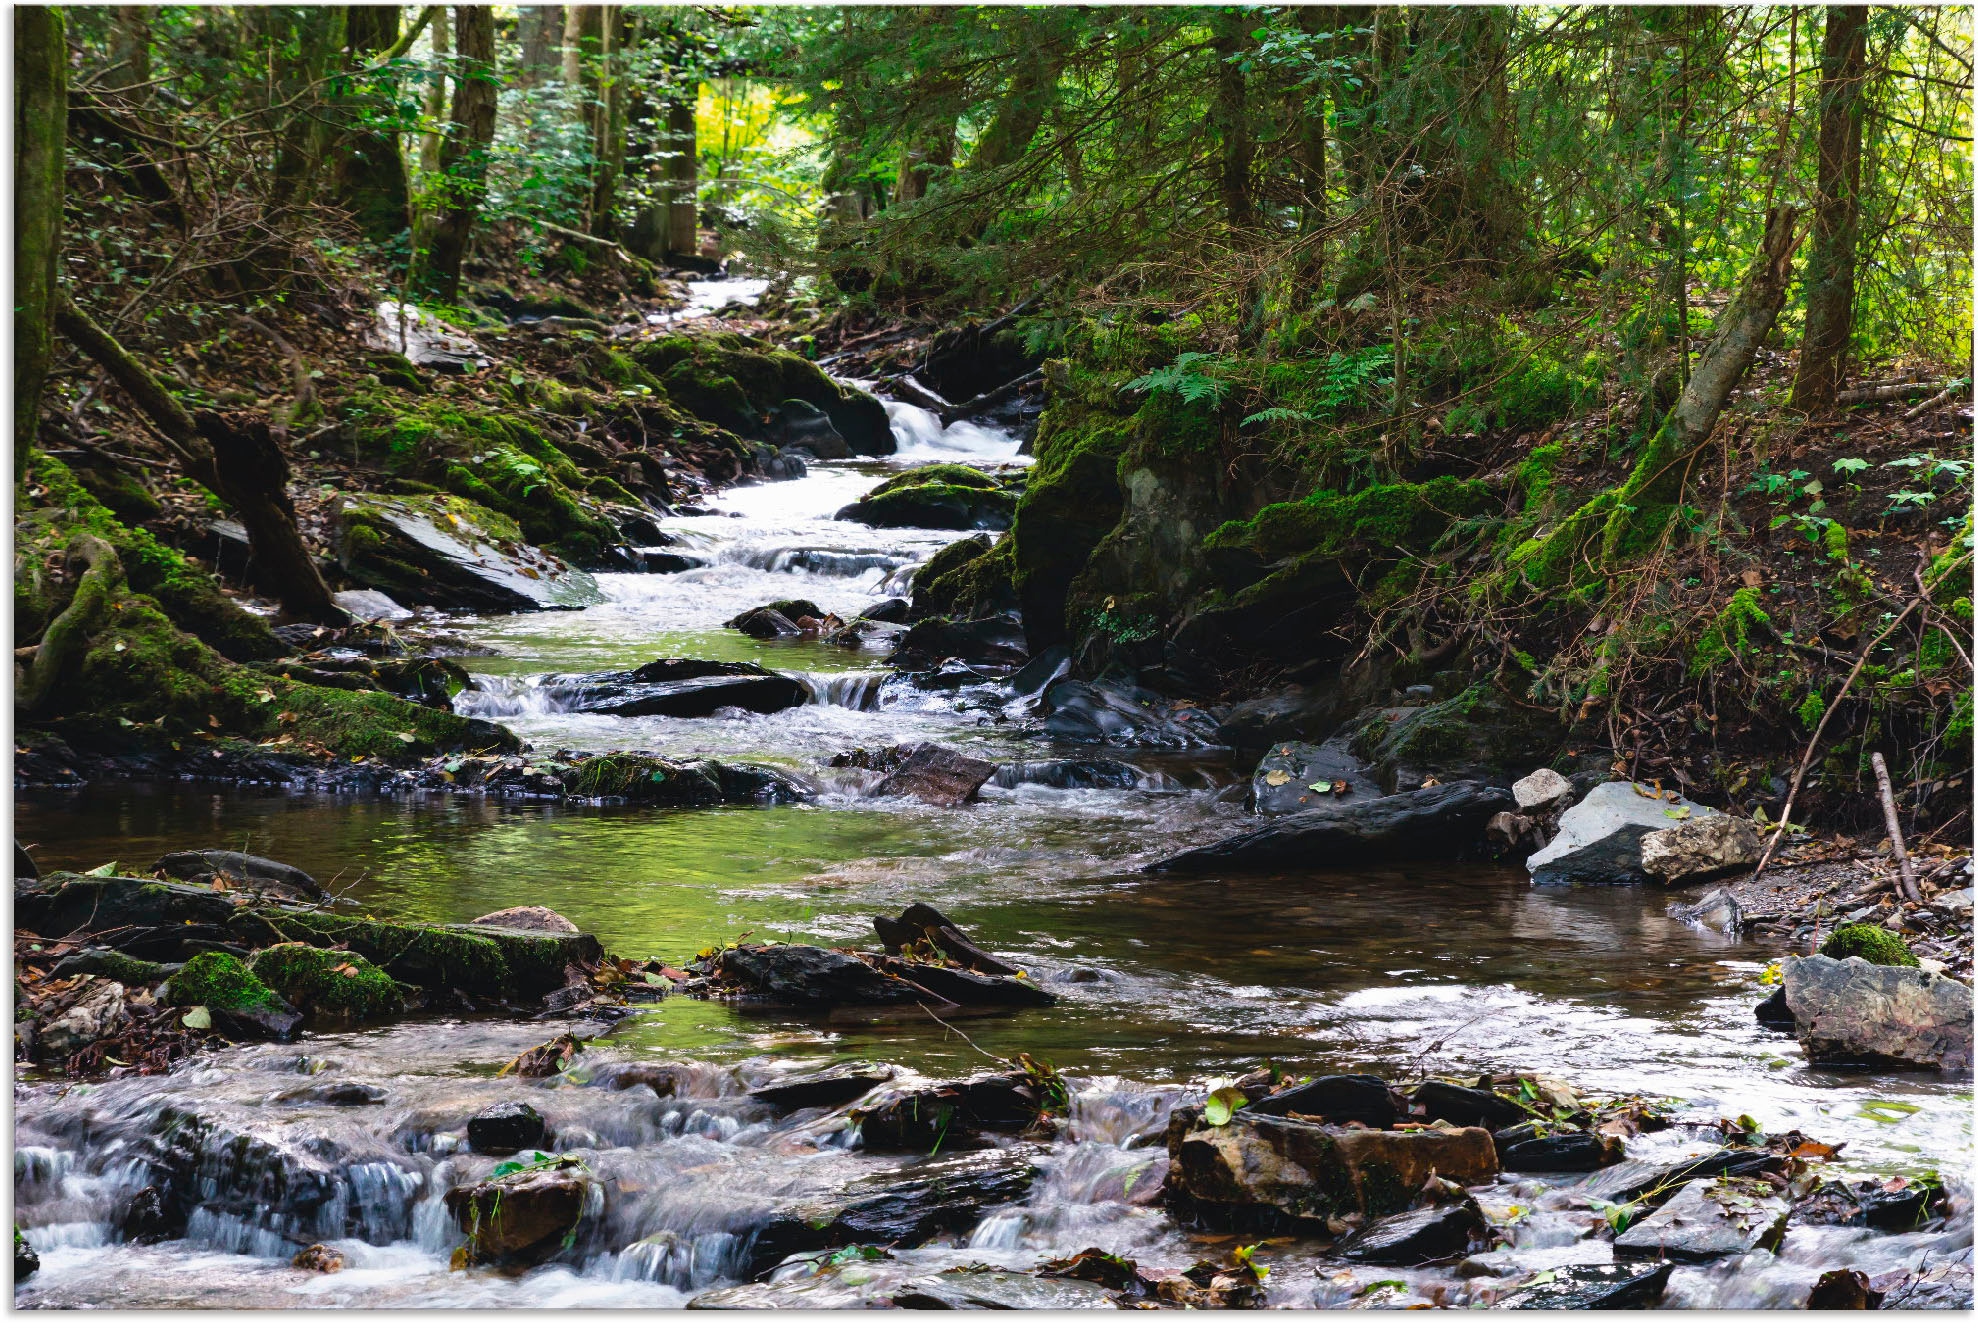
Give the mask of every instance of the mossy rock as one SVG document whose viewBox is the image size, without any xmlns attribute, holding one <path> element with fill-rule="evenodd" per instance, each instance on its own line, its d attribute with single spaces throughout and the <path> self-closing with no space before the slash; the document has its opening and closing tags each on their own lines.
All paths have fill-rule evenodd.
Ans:
<svg viewBox="0 0 1978 1328">
<path fill-rule="evenodd" d="M 1874 924 L 1848 924 L 1836 928 L 1821 945 L 1819 954 L 1834 959 L 1859 957 L 1873 964 L 1890 966 L 1919 967 L 1919 961 L 1898 935 Z"/>
<path fill-rule="evenodd" d="M 1566 734 L 1555 711 L 1518 705 L 1493 687 L 1479 682 L 1456 697 L 1425 706 L 1380 708 L 1362 715 L 1350 744 L 1353 754 L 1373 767 L 1384 789 L 1391 792 L 1415 789 L 1430 775 L 1445 783 L 1466 778 L 1505 784 L 1553 761 Z"/>
<path fill-rule="evenodd" d="M 897 448 L 883 404 L 866 393 L 836 383 L 816 365 L 793 353 L 776 350 L 734 332 L 710 332 L 670 336 L 641 345 L 632 353 L 642 368 L 656 379 L 668 397 L 690 413 L 731 432 L 763 442 L 780 442 L 774 435 L 777 409 L 784 401 L 799 400 L 823 412 L 851 452 L 862 455 L 891 455 Z"/>
<path fill-rule="evenodd" d="M 15 628 L 17 645 L 33 640 L 67 604 L 73 588 L 49 568 L 50 560 L 61 555 L 79 532 L 100 535 L 117 550 L 131 589 L 151 596 L 177 624 L 229 659 L 243 662 L 280 656 L 287 651 L 266 622 L 227 597 L 212 576 L 141 528 L 127 526 L 89 492 L 65 464 L 38 451 L 29 457 L 26 483 L 17 487 L 15 526 Z"/>
<path fill-rule="evenodd" d="M 959 530 L 1003 530 L 1009 528 L 1018 498 L 1006 490 L 936 482 L 896 486 L 890 481 L 836 512 L 836 518 L 875 527 Z"/>
<path fill-rule="evenodd" d="M 253 975 L 320 1026 L 339 1026 L 383 1020 L 402 1013 L 406 1004 L 401 986 L 364 956 L 350 952 L 319 949 L 299 943 L 284 943 L 256 952 L 249 966 Z"/>
<path fill-rule="evenodd" d="M 564 969 L 570 963 L 595 964 L 603 954 L 595 936 L 532 932 L 497 927 L 439 926 L 387 922 L 325 914 L 263 909 L 244 915 L 253 921 L 236 925 L 271 944 L 293 940 L 319 948 L 348 950 L 364 957 L 400 983 L 442 993 L 457 991 L 478 999 L 509 1001 L 534 999 L 565 984 Z"/>
<path fill-rule="evenodd" d="M 718 774 L 706 768 L 706 764 L 671 761 L 663 758 L 634 754 L 609 754 L 587 758 L 573 767 L 564 777 L 565 790 L 570 796 L 582 798 L 620 799 L 642 805 L 686 807 L 717 806 L 726 801 Z"/>
<path fill-rule="evenodd" d="M 1036 459 L 1024 494 L 1012 515 L 1011 538 L 1014 579 L 1029 640 L 1036 650 L 1070 639 L 1065 606 L 1069 587 L 1100 543 L 1117 525 L 1125 504 L 1117 468 L 1130 438 L 1130 423 L 1118 416 L 1094 410 L 1077 400 L 1052 400 L 1040 422 L 1035 448 Z"/>
<path fill-rule="evenodd" d="M 346 499 L 338 512 L 337 549 L 340 563 L 354 581 L 406 603 L 482 612 L 506 612 L 579 607 L 602 601 L 593 578 L 528 542 L 523 527 L 502 511 L 456 495 L 409 494 L 387 499 L 375 497 Z"/>
<path fill-rule="evenodd" d="M 76 480 L 120 521 L 130 525 L 137 525 L 154 519 L 162 514 L 162 506 L 157 499 L 138 479 L 124 471 L 110 467 L 84 467 L 73 470 Z"/>
<path fill-rule="evenodd" d="M 205 951 L 194 956 L 170 979 L 167 998 L 174 1005 L 205 1006 L 212 1010 L 281 1012 L 284 1008 L 280 997 L 234 956 L 220 951 Z"/>
<path fill-rule="evenodd" d="M 1002 487 L 997 479 L 974 467 L 955 463 L 937 463 L 904 472 L 889 478 L 868 492 L 865 497 L 870 498 L 899 489 L 914 487 L 925 484 L 943 484 L 959 487 L 989 490 Z"/>
<path fill-rule="evenodd" d="M 1245 554 L 1263 565 L 1310 552 L 1332 557 L 1353 549 L 1377 553 L 1425 551 L 1453 522 L 1482 513 L 1490 502 L 1489 488 L 1480 481 L 1440 477 L 1426 483 L 1377 485 L 1349 494 L 1321 490 L 1297 501 L 1267 505 L 1248 520 L 1229 522 L 1209 534 L 1203 545 L 1211 554 Z"/>
<path fill-rule="evenodd" d="M 988 618 L 1018 610 L 1019 601 L 1014 582 L 1014 547 L 1007 537 L 987 552 L 980 552 L 987 541 L 962 541 L 946 547 L 914 574 L 912 586 L 912 611 L 916 618 L 936 616 L 965 620 Z M 969 556 L 948 559 L 951 549 L 968 551 Z"/>
</svg>

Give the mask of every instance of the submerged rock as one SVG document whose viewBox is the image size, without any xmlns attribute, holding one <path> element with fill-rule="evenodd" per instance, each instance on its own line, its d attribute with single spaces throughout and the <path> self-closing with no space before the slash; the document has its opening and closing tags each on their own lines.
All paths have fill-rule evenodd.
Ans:
<svg viewBox="0 0 1978 1328">
<path fill-rule="evenodd" d="M 1743 1177 L 1780 1165 L 1778 1159 L 1765 1150 L 1740 1149 L 1722 1149 L 1673 1164 L 1653 1162 L 1622 1162 L 1590 1176 L 1579 1186 L 1584 1192 L 1606 1201 L 1628 1203 L 1646 1199 L 1656 1201 L 1689 1182 L 1700 1178 Z"/>
<path fill-rule="evenodd" d="M 822 1071 L 754 1088 L 749 1097 L 785 1111 L 838 1105 L 855 1100 L 876 1087 L 893 1079 L 894 1073 L 891 1067 L 861 1061 L 835 1066 Z"/>
<path fill-rule="evenodd" d="M 1668 911 L 1671 916 L 1688 925 L 1733 936 L 1740 934 L 1745 926 L 1743 910 L 1735 895 L 1721 887 L 1710 891 L 1693 903 L 1671 905 Z"/>
<path fill-rule="evenodd" d="M 1316 808 L 1279 817 L 1267 825 L 1155 862 L 1143 870 L 1154 872 L 1258 871 L 1375 861 L 1455 858 L 1476 846 L 1490 817 L 1512 805 L 1507 793 L 1468 780 L 1341 806 Z"/>
<path fill-rule="evenodd" d="M 802 682 L 751 663 L 664 658 L 634 669 L 575 675 L 551 675 L 543 685 L 569 709 L 577 712 L 635 716 L 705 717 L 722 708 L 733 707 L 768 714 L 808 703 L 811 693 Z"/>
<path fill-rule="evenodd" d="M 1793 1015 L 1802 1049 L 1813 1064 L 1915 1067 L 1960 1074 L 1972 1068 L 1973 1004 L 1971 988 L 1948 977 L 1908 967 L 1872 964 L 1858 957 L 1840 960 L 1817 955 L 1788 957 L 1781 964 L 1785 1002 Z"/>
<path fill-rule="evenodd" d="M 750 1255 L 750 1273 L 757 1276 L 796 1254 L 851 1246 L 912 1247 L 944 1234 L 965 1235 L 977 1224 L 985 1209 L 1023 1200 L 1037 1175 L 1033 1149 L 1014 1149 L 920 1162 L 863 1177 L 836 1198 L 807 1202 L 778 1213 L 755 1236 Z"/>
<path fill-rule="evenodd" d="M 1693 1180 L 1652 1214 L 1634 1221 L 1615 1240 L 1614 1250 L 1617 1261 L 1633 1258 L 1670 1259 L 1679 1262 L 1704 1262 L 1757 1249 L 1774 1249 L 1783 1235 L 1790 1215 L 1790 1204 L 1765 1182 L 1751 1179 L 1723 1178 Z"/>
<path fill-rule="evenodd" d="M 1000 788 L 1014 788 L 1023 783 L 1061 789 L 1132 788 L 1138 786 L 1143 773 L 1135 767 L 1120 761 L 1102 758 L 1004 762 L 998 765 L 995 780 Z"/>
<path fill-rule="evenodd" d="M 1275 1227 L 1355 1213 L 1375 1218 L 1406 1210 L 1432 1174 L 1459 1183 L 1486 1183 L 1496 1178 L 1497 1158 L 1490 1132 L 1475 1128 L 1400 1130 L 1352 1129 L 1239 1110 L 1222 1126 L 1208 1124 L 1200 1106 L 1178 1108 L 1168 1126 L 1169 1173 L 1166 1200 L 1183 1217 L 1221 1229 L 1245 1230 L 1255 1226 Z"/>
<path fill-rule="evenodd" d="M 1658 796 L 1652 789 L 1627 781 L 1610 781 L 1593 788 L 1584 798 L 1561 815 L 1557 836 L 1526 863 L 1535 885 L 1597 884 L 1647 884 L 1651 879 L 1643 863 L 1643 840 L 1650 833 L 1672 828 L 1682 821 L 1721 818 L 1724 813 L 1689 802 L 1673 792 Z"/>
<path fill-rule="evenodd" d="M 1212 711 L 1191 703 L 1171 700 L 1145 688 L 1105 679 L 1090 682 L 1066 678 L 1051 682 L 1042 692 L 1045 734 L 1060 741 L 1171 748 L 1193 748 L 1218 746 L 1218 721 Z"/>
<path fill-rule="evenodd" d="M 933 743 L 917 743 L 906 749 L 899 761 L 872 791 L 874 797 L 911 796 L 936 806 L 953 807 L 973 800 L 981 787 L 998 769 L 995 763 L 970 757 Z"/>
</svg>

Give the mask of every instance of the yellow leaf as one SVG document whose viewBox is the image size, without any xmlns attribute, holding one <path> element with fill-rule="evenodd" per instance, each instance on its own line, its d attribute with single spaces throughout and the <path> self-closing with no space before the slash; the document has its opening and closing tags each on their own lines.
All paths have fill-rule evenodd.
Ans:
<svg viewBox="0 0 1978 1328">
<path fill-rule="evenodd" d="M 1265 778 L 1266 784 L 1272 787 L 1278 787 L 1290 782 L 1291 776 L 1287 771 L 1275 770 L 1268 773 Z"/>
</svg>

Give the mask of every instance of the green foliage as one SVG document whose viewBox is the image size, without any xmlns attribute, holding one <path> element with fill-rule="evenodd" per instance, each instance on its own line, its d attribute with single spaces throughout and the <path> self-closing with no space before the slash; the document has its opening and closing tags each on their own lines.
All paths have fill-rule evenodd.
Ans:
<svg viewBox="0 0 1978 1328">
<path fill-rule="evenodd" d="M 350 952 L 320 949 L 297 943 L 274 945 L 255 954 L 249 966 L 254 977 L 313 1018 L 344 1022 L 369 1022 L 401 1014 L 406 1000 L 399 984 L 363 956 Z"/>
<path fill-rule="evenodd" d="M 1212 407 L 1220 404 L 1229 389 L 1228 384 L 1211 375 L 1219 362 L 1219 357 L 1205 352 L 1183 352 L 1169 367 L 1152 371 L 1128 382 L 1123 390 L 1148 394 L 1171 391 L 1187 404 L 1205 403 Z"/>
<path fill-rule="evenodd" d="M 1295 501 L 1268 505 L 1247 521 L 1230 522 L 1207 535 L 1203 546 L 1211 552 L 1244 549 L 1269 562 L 1297 553 L 1336 554 L 1350 545 L 1380 551 L 1426 548 L 1456 520 L 1481 513 L 1489 499 L 1488 489 L 1479 481 L 1442 477 L 1423 484 L 1381 484 L 1350 494 L 1321 491 Z"/>
<path fill-rule="evenodd" d="M 1919 962 L 1900 937 L 1878 926 L 1870 924 L 1848 924 L 1835 929 L 1820 946 L 1820 953 L 1828 958 L 1843 959 L 1858 956 L 1873 964 L 1916 968 Z"/>
<path fill-rule="evenodd" d="M 1746 586 L 1736 590 L 1708 628 L 1701 634 L 1691 655 L 1690 674 L 1695 678 L 1749 651 L 1751 634 L 1770 625 L 1770 618 L 1759 602 L 1759 590 Z"/>
</svg>

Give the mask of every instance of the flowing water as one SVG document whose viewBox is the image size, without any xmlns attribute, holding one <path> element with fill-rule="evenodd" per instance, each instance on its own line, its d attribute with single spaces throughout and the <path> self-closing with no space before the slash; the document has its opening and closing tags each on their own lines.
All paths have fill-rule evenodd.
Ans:
<svg viewBox="0 0 1978 1328">
<path fill-rule="evenodd" d="M 868 1058 L 943 1077 L 1022 1050 L 1058 1064 L 1077 1091 L 1069 1121 L 1026 1201 L 991 1212 L 954 1248 L 908 1252 L 873 1275 L 897 1280 L 969 1264 L 1019 1269 L 1096 1244 L 1161 1268 L 1193 1264 L 1203 1247 L 1125 1196 L 1145 1168 L 1164 1166 L 1160 1130 L 1186 1084 L 1272 1062 L 1296 1073 L 1542 1071 L 1588 1090 L 1673 1096 L 1694 1121 L 1744 1114 L 1845 1147 L 1838 1168 L 1866 1175 L 1941 1169 L 1960 1207 L 1953 1234 L 1899 1236 L 1809 1227 L 1778 1252 L 1677 1273 L 1669 1304 L 1794 1305 L 1827 1267 L 1884 1271 L 1969 1256 L 1970 1091 L 1924 1075 L 1819 1073 L 1751 1018 L 1767 950 L 1675 924 L 1662 897 L 1633 890 L 1534 891 L 1520 872 L 1476 866 L 1309 872 L 1218 881 L 1142 877 L 1141 864 L 1235 828 L 1243 813 L 1217 793 L 1243 778 L 1220 753 L 1113 752 L 1141 771 L 1136 787 L 1075 790 L 992 780 L 977 804 L 948 810 L 862 796 L 862 778 L 822 766 L 843 748 L 932 740 L 1014 765 L 1078 753 L 1041 739 L 999 695 L 914 691 L 870 656 L 812 642 L 756 642 L 720 624 L 756 603 L 802 597 L 845 616 L 903 587 L 912 568 L 955 535 L 842 524 L 831 515 L 886 473 L 934 460 L 1022 463 L 1014 436 L 892 403 L 899 456 L 813 466 L 806 479 L 737 488 L 666 528 L 709 565 L 676 575 L 599 575 L 606 602 L 585 611 L 452 620 L 448 626 L 486 649 L 460 707 L 507 723 L 539 750 L 635 748 L 777 762 L 823 783 L 812 805 L 684 811 L 507 803 L 441 795 L 381 800 L 137 786 L 22 798 L 15 823 L 46 869 L 145 864 L 169 848 L 240 847 L 295 863 L 378 916 L 458 920 L 519 903 L 556 908 L 618 953 L 679 963 L 707 944 L 740 937 L 866 944 L 872 916 L 926 900 L 1059 996 L 1055 1007 L 946 1027 L 892 1018 L 835 1022 L 675 998 L 650 1007 L 590 1045 L 571 1076 L 527 1086 L 491 1072 L 562 1024 L 465 1018 L 226 1050 L 165 1076 L 95 1085 L 20 1084 L 16 1112 L 17 1213 L 44 1266 L 16 1295 L 20 1306 L 672 1306 L 737 1280 L 751 1234 L 774 1209 L 900 1162 L 849 1148 L 843 1111 L 774 1115 L 746 1098 L 747 1086 L 841 1059 Z M 460 1131 L 479 1106 L 520 1097 L 540 1107 L 558 1150 L 582 1154 L 611 1197 L 566 1258 L 522 1277 L 448 1270 L 458 1236 L 440 1196 L 494 1164 L 466 1152 Z M 808 678 L 818 702 L 773 716 L 627 719 L 562 712 L 541 679 L 676 655 L 754 661 Z M 1463 1303 L 1494 1281 L 1487 1271 L 1346 1271 L 1295 1244 L 1273 1252 L 1272 1304 Z M 1530 1209 L 1500 1272 L 1607 1260 L 1568 1184 L 1513 1178 L 1480 1194 L 1489 1210 Z M 121 1205 L 173 1164 L 201 1198 L 185 1239 L 106 1252 Z M 689 1063 L 674 1096 L 598 1086 L 623 1061 Z M 1714 1132 L 1694 1125 L 1633 1141 L 1630 1156 L 1673 1158 L 1712 1147 Z M 347 1254 L 345 1272 L 293 1271 L 287 1257 L 320 1238 Z M 354 1108 L 305 1100 L 323 1082 L 368 1084 L 383 1100 Z"/>
</svg>

